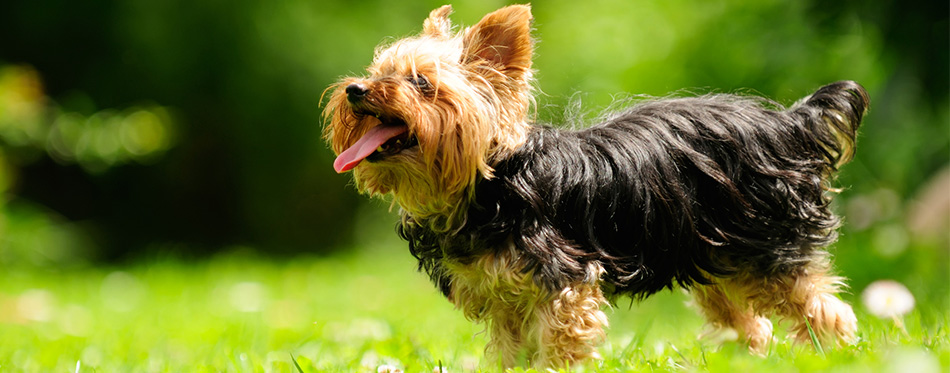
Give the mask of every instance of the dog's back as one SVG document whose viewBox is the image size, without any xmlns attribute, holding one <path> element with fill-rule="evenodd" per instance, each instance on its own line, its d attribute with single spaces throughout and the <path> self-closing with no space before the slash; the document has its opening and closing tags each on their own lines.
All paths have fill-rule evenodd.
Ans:
<svg viewBox="0 0 950 373">
<path fill-rule="evenodd" d="M 740 270 L 765 276 L 784 273 L 809 260 L 813 250 L 834 242 L 839 219 L 829 209 L 826 194 L 835 169 L 852 157 L 856 130 L 868 105 L 868 94 L 855 82 L 839 82 L 824 87 L 786 110 L 772 110 L 760 99 L 729 95 L 715 95 L 644 102 L 608 117 L 602 124 L 573 132 L 538 126 L 525 145 L 513 155 L 496 165 L 495 179 L 483 181 L 475 190 L 476 207 L 472 209 L 464 232 L 482 242 L 497 242 L 512 236 L 517 246 L 537 260 L 543 278 L 550 278 L 552 288 L 562 287 L 567 279 L 583 277 L 584 261 L 597 260 L 607 265 L 606 281 L 612 283 L 616 292 L 643 297 L 678 282 L 684 285 L 705 281 L 705 274 L 726 275 Z"/>
</svg>

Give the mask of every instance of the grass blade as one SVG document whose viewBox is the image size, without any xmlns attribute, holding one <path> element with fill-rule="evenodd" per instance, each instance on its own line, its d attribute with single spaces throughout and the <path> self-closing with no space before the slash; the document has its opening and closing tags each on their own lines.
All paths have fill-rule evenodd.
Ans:
<svg viewBox="0 0 950 373">
<path fill-rule="evenodd" d="M 826 356 L 825 355 L 822 347 L 807 317 L 805 317 L 804 320 L 812 342 L 815 348 L 822 357 Z"/>
<path fill-rule="evenodd" d="M 303 373 L 303 371 L 301 367 L 296 360 L 292 353 L 290 353 L 290 356 L 293 363 L 298 373 Z"/>
</svg>

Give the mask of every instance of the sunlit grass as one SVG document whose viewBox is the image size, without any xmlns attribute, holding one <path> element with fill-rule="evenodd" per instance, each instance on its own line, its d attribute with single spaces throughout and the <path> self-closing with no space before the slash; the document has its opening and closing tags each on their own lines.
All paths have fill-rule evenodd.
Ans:
<svg viewBox="0 0 950 373">
<path fill-rule="evenodd" d="M 321 258 L 305 257 L 293 260 L 274 260 L 239 251 L 202 261 L 161 260 L 120 267 L 91 267 L 70 270 L 9 268 L 0 281 L 0 371 L 114 372 L 251 371 L 306 372 L 402 370 L 406 372 L 431 372 L 440 365 L 452 373 L 487 368 L 479 363 L 487 337 L 480 326 L 466 321 L 415 269 L 415 263 L 398 243 L 381 249 Z M 904 319 L 906 334 L 890 320 L 875 319 L 856 304 L 860 320 L 860 340 L 854 347 L 825 346 L 823 356 L 811 346 L 786 343 L 782 332 L 766 358 L 750 356 L 740 344 L 695 339 L 703 329 L 702 319 L 687 304 L 688 297 L 680 291 L 662 293 L 638 305 L 622 301 L 609 311 L 612 323 L 608 341 L 601 349 L 605 360 L 576 368 L 580 371 L 697 371 L 911 371 L 918 373 L 947 370 L 950 365 L 947 311 L 922 303 Z M 859 297 L 847 295 L 852 304 Z"/>
</svg>

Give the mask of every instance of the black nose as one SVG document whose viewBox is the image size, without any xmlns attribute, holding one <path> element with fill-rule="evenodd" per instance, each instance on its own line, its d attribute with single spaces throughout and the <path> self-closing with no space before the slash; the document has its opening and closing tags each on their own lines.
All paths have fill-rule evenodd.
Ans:
<svg viewBox="0 0 950 373">
<path fill-rule="evenodd" d="M 345 93 L 346 91 L 348 101 L 355 103 L 361 101 L 369 92 L 368 88 L 364 84 L 358 83 L 352 83 L 345 88 Z"/>
</svg>

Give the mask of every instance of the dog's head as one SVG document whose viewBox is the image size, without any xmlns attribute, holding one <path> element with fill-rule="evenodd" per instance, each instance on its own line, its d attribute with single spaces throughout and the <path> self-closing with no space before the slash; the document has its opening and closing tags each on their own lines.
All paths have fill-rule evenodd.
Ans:
<svg viewBox="0 0 950 373">
<path fill-rule="evenodd" d="M 520 5 L 505 7 L 487 15 L 473 27 L 454 34 L 448 17 L 452 10 L 448 5 L 431 11 L 422 33 L 378 48 L 372 65 L 367 68 L 368 76 L 349 77 L 330 87 L 330 98 L 323 115 L 329 120 L 323 134 L 338 157 L 333 165 L 338 173 L 353 170 L 358 189 L 373 195 L 391 194 L 396 202 L 412 216 L 418 218 L 442 216 L 448 219 L 445 223 L 451 225 L 455 211 L 467 204 L 472 185 L 479 177 L 491 178 L 491 162 L 524 142 L 527 130 L 526 118 L 532 101 L 532 60 L 533 42 L 530 35 L 532 17 L 529 6 Z"/>
</svg>

